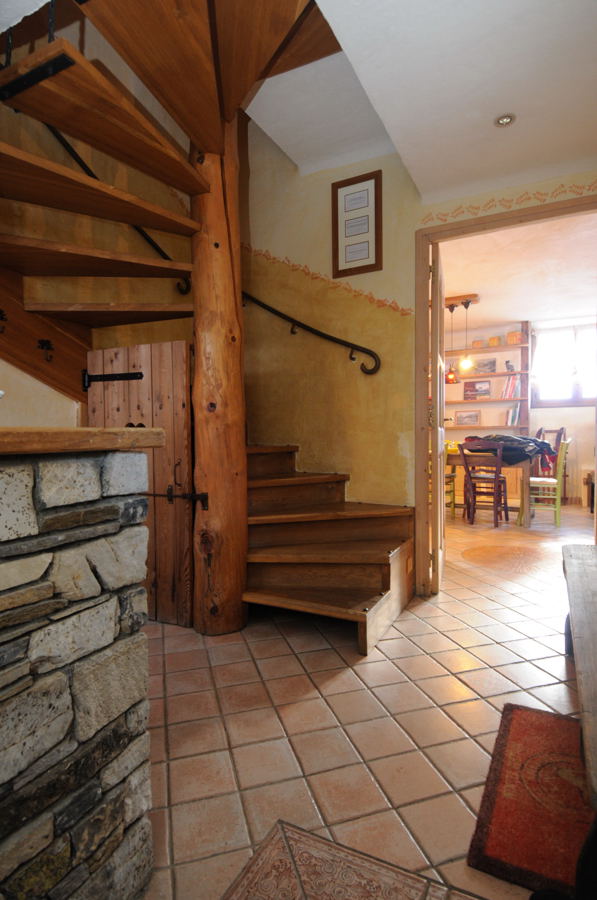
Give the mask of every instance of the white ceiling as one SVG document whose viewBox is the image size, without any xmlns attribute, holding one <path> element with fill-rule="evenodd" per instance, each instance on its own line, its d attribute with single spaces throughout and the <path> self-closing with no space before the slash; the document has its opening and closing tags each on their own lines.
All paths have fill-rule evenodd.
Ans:
<svg viewBox="0 0 597 900">
<path fill-rule="evenodd" d="M 361 116 L 365 115 L 357 78 L 382 122 L 380 127 L 370 126 L 372 148 L 386 131 L 419 189 L 425 204 L 589 169 L 597 164 L 597 51 L 597 0 L 319 0 L 319 4 L 356 75 L 355 79 L 344 62 L 332 63 L 324 60 L 266 81 L 248 112 L 304 172 L 328 166 L 342 134 L 346 153 L 362 139 Z M 506 129 L 493 126 L 495 116 L 514 111 L 518 120 Z"/>
<path fill-rule="evenodd" d="M 316 62 L 266 80 L 246 110 L 248 114 L 284 151 L 297 165 L 302 175 L 312 172 L 393 153 L 395 148 L 344 53 L 338 53 Z"/>
<path fill-rule="evenodd" d="M 554 219 L 441 243 L 441 254 L 446 296 L 457 296 L 471 292 L 480 294 L 480 303 L 469 308 L 469 328 L 475 330 L 521 320 L 542 322 L 589 316 L 597 322 L 597 213 Z M 454 314 L 454 331 L 464 328 L 464 316 L 457 310 Z M 446 312 L 446 326 L 450 328 L 450 314 Z"/>
<path fill-rule="evenodd" d="M 19 22 L 23 18 L 46 4 L 47 0 L 2 0 L 0 7 L 0 33 Z"/>
</svg>

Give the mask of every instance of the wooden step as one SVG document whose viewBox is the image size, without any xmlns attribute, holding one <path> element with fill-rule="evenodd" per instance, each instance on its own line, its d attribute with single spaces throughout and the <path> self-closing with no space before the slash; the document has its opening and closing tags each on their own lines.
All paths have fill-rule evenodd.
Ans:
<svg viewBox="0 0 597 900">
<path fill-rule="evenodd" d="M 248 567 L 247 585 L 249 589 L 263 589 L 308 588 L 332 589 L 339 584 L 344 588 L 364 588 L 372 594 L 383 592 L 390 589 L 390 566 L 387 560 L 381 564 L 355 564 L 307 563 L 301 560 L 295 564 L 288 562 L 278 564 L 274 563 L 251 563 Z"/>
<path fill-rule="evenodd" d="M 390 540 L 372 540 L 346 541 L 320 543 L 310 543 L 256 547 L 249 550 L 248 557 L 248 563 L 292 563 L 303 562 L 307 563 L 354 564 L 372 563 L 377 564 L 388 563 L 393 555 L 397 553 L 405 542 L 401 541 L 398 547 L 393 545 Z"/>
<path fill-rule="evenodd" d="M 395 620 L 408 601 L 407 592 L 397 592 L 393 589 L 381 594 L 371 594 L 364 588 L 353 588 L 338 587 L 324 590 L 311 588 L 288 588 L 273 590 L 254 589 L 246 590 L 243 595 L 244 602 L 251 604 L 258 604 L 344 620 L 356 622 L 358 626 L 357 639 L 358 650 L 364 656 L 371 652 Z"/>
<path fill-rule="evenodd" d="M 299 448 L 295 445 L 272 446 L 268 445 L 249 445 L 247 449 L 248 478 L 256 478 L 290 473 L 295 470 L 295 455 Z"/>
<path fill-rule="evenodd" d="M 350 476 L 344 474 L 291 472 L 277 475 L 250 479 L 248 483 L 248 503 L 249 515 L 277 510 L 290 510 L 316 504 L 321 505 L 342 502 L 345 496 L 345 485 Z"/>
<path fill-rule="evenodd" d="M 209 12 L 212 4 L 194 1 L 181 3 L 177 0 L 161 0 L 157 3 L 137 0 L 95 0 L 80 4 L 81 12 L 86 15 L 189 136 L 192 143 L 203 151 L 221 154 L 224 148 L 218 84 L 215 67 L 212 42 L 221 24 L 214 22 L 212 32 Z M 236 39 L 253 52 L 253 37 L 241 28 Z M 267 15 L 250 19 L 257 32 L 266 31 Z M 232 14 L 243 4 L 231 3 Z M 258 16 L 252 4 L 247 15 Z"/>
<path fill-rule="evenodd" d="M 264 512 L 249 516 L 249 543 L 250 547 L 326 542 L 365 540 L 388 540 L 394 547 L 402 540 L 413 536 L 413 508 L 343 501 L 339 503 L 319 505 L 293 510 Z"/>
<path fill-rule="evenodd" d="M 210 189 L 205 177 L 187 161 L 183 152 L 128 95 L 128 91 L 111 77 L 107 77 L 64 38 L 57 38 L 0 72 L 0 98 L 8 105 L 42 122 L 50 124 L 104 152 L 162 181 L 190 194 L 202 193 Z M 189 75 L 188 82 L 195 85 L 195 81 Z M 24 75 L 32 81 L 28 85 Z"/>
<path fill-rule="evenodd" d="M 91 177 L 4 143 L 0 141 L 0 196 L 11 199 L 97 217 L 189 236 L 200 229 L 200 223 L 150 203 Z"/>
<path fill-rule="evenodd" d="M 379 504 L 372 504 L 346 501 L 326 506 L 312 505 L 286 512 L 278 512 L 264 513 L 249 517 L 249 524 L 259 525 L 277 523 L 312 522 L 358 518 L 362 519 L 386 517 L 407 517 L 412 515 L 412 508 Z"/>
<path fill-rule="evenodd" d="M 283 608 L 358 622 L 365 621 L 367 612 L 379 601 L 382 595 L 372 593 L 366 589 L 337 587 L 323 590 L 311 588 L 290 588 L 282 590 L 246 590 L 243 595 L 244 602 Z"/>
<path fill-rule="evenodd" d="M 65 275 L 84 276 L 131 277 L 182 277 L 192 273 L 192 264 L 181 262 L 130 256 L 101 250 L 81 248 L 77 246 L 7 234 L 0 234 L 0 266 L 18 272 L 23 275 L 46 276 Z"/>
</svg>

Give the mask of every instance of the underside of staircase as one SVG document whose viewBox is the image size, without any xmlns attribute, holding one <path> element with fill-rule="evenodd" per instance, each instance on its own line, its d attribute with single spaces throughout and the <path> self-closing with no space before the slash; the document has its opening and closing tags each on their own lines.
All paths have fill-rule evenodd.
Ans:
<svg viewBox="0 0 597 900">
<path fill-rule="evenodd" d="M 254 445 L 247 448 L 249 484 L 248 498 L 249 518 L 249 543 L 247 589 L 242 597 L 245 602 L 264 605 L 352 621 L 358 624 L 357 637 L 359 650 L 364 656 L 373 648 L 411 598 L 414 588 L 413 542 L 414 515 L 411 507 L 349 502 L 345 498 L 347 474 L 296 472 L 295 461 L 298 445 L 274 446 Z"/>
</svg>

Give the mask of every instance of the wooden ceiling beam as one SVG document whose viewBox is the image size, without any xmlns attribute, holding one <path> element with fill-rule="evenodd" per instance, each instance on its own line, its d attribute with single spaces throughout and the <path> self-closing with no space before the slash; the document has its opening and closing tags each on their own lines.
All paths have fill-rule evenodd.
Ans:
<svg viewBox="0 0 597 900">
<path fill-rule="evenodd" d="M 162 0 L 151 2 L 146 0 L 87 0 L 78 6 L 141 79 L 188 136 L 198 149 L 205 152 L 223 153 L 223 130 L 213 52 L 208 0 Z"/>
<path fill-rule="evenodd" d="M 223 112 L 226 121 L 231 121 L 237 111 L 293 26 L 308 4 L 310 0 L 259 0 L 253 3 L 236 0 L 212 0 L 215 15 Z"/>
</svg>

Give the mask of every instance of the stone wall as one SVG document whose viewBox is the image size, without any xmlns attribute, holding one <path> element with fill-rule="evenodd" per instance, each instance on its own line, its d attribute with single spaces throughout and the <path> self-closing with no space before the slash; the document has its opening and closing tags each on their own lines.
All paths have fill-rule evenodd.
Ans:
<svg viewBox="0 0 597 900">
<path fill-rule="evenodd" d="M 146 619 L 146 593 L 141 584 L 146 574 L 147 529 L 142 523 L 146 516 L 147 464 L 145 453 L 110 453 L 0 458 L 0 899 L 23 900 L 27 898 L 128 900 L 142 894 L 152 869 L 151 829 L 146 814 L 151 805 L 149 757 L 146 637 L 138 631 Z"/>
</svg>

